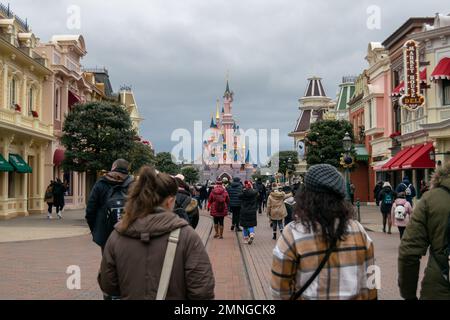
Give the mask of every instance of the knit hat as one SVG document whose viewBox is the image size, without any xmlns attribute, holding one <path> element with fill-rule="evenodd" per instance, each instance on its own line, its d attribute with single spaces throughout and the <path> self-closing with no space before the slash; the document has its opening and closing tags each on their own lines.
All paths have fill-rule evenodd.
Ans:
<svg viewBox="0 0 450 320">
<path fill-rule="evenodd" d="M 345 196 L 345 184 L 343 176 L 338 172 L 336 168 L 330 165 L 326 164 L 319 164 L 310 167 L 306 174 L 305 179 L 305 188 L 309 191 L 323 193 L 332 192 L 344 198 Z"/>
</svg>

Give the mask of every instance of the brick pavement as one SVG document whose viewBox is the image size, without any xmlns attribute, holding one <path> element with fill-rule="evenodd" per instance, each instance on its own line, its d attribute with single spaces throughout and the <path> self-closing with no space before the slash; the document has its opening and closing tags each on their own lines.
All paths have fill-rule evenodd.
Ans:
<svg viewBox="0 0 450 320">
<path fill-rule="evenodd" d="M 215 298 L 222 300 L 249 300 L 253 298 L 251 292 L 244 264 L 236 236 L 236 232 L 230 231 L 231 221 L 229 217 L 225 217 L 224 239 L 213 239 L 214 232 L 211 232 L 206 248 L 211 261 L 215 278 Z M 208 216 L 208 212 L 203 212 L 204 217 Z"/>
<path fill-rule="evenodd" d="M 47 214 L 33 214 L 29 216 L 16 218 L 8 220 L 0 220 L 0 243 L 5 242 L 10 242 L 64 238 L 90 234 L 90 232 L 84 218 L 85 214 L 84 210 L 65 210 L 63 214 L 63 219 L 60 220 L 55 218 L 55 213 L 52 220 L 47 219 Z"/>
<path fill-rule="evenodd" d="M 100 248 L 92 242 L 90 234 L 68 238 L 0 243 L 0 294 L 0 300 L 19 299 L 47 299 L 90 300 L 102 299 L 102 294 L 98 286 L 96 279 L 101 259 Z M 81 273 L 81 290 L 68 290 L 65 282 L 69 276 L 66 272 L 69 265 L 76 265 L 80 267 Z M 208 239 L 211 228 L 211 218 L 201 217 L 197 230 L 204 243 Z"/>
<path fill-rule="evenodd" d="M 99 249 L 91 240 L 90 234 L 68 238 L 0 243 L 0 275 L 0 299 L 101 299 L 102 297 L 96 281 L 96 277 L 101 258 Z M 230 221 L 229 216 L 225 220 L 224 239 L 214 239 L 211 232 L 212 222 L 207 212 L 202 213 L 197 231 L 205 244 L 212 263 L 216 282 L 216 299 L 248 300 L 253 299 L 271 299 L 269 288 L 272 250 L 275 245 L 267 219 L 264 215 L 259 217 L 255 241 L 251 246 L 242 244 L 242 234 L 229 231 Z M 389 235 L 377 232 L 369 232 L 375 244 L 376 263 L 381 267 L 382 276 L 379 294 L 380 299 L 400 299 L 397 285 L 397 254 L 399 242 L 398 234 Z M 81 269 L 81 290 L 67 290 L 66 285 L 66 270 L 69 265 L 78 265 Z M 371 222 L 380 217 L 377 211 L 370 208 L 362 212 L 363 222 Z M 60 228 L 87 227 L 75 216 L 74 222 L 66 220 Z M 28 223 L 18 220 L 17 226 L 23 226 L 22 232 L 26 232 Z M 46 220 L 35 222 L 43 229 L 47 224 Z M 12 223 L 9 227 L 15 227 Z"/>
</svg>

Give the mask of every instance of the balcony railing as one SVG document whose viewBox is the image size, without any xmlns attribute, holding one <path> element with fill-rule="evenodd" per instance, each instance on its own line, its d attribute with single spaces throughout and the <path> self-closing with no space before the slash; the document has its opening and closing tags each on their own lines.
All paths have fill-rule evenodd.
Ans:
<svg viewBox="0 0 450 320">
<path fill-rule="evenodd" d="M 410 120 L 406 122 L 402 123 L 402 134 L 406 134 L 415 132 L 422 129 L 420 125 L 423 124 L 427 123 L 427 116 L 422 116 L 422 117 L 415 119 Z"/>
<path fill-rule="evenodd" d="M 3 14 L 9 18 L 13 18 L 14 17 L 16 21 L 22 29 L 28 32 L 29 32 L 29 26 L 26 18 L 25 20 L 24 20 L 14 14 L 14 12 L 10 10 L 9 3 L 6 7 L 5 5 L 0 3 L 0 10 Z"/>
</svg>

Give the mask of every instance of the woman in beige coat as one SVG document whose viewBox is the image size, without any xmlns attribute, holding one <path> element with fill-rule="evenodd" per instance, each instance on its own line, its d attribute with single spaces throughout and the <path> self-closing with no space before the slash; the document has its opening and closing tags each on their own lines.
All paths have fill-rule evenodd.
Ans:
<svg viewBox="0 0 450 320">
<path fill-rule="evenodd" d="M 283 231 L 283 220 L 287 215 L 287 211 L 284 202 L 286 195 L 284 192 L 280 191 L 278 186 L 275 184 L 273 187 L 273 191 L 269 194 L 267 205 L 267 214 L 270 220 L 271 220 L 271 224 L 273 229 L 273 240 L 276 240 L 277 232 L 277 225 L 281 235 Z"/>
</svg>

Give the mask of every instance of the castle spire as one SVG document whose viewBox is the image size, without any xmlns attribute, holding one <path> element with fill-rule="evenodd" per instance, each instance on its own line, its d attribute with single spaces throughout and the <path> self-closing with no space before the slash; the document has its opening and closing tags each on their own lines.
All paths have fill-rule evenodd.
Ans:
<svg viewBox="0 0 450 320">
<path fill-rule="evenodd" d="M 216 126 L 216 124 L 214 122 L 214 118 L 212 115 L 211 119 L 210 128 L 215 128 Z"/>
<path fill-rule="evenodd" d="M 219 108 L 219 99 L 217 99 L 216 102 L 216 119 L 218 120 L 220 119 Z"/>
</svg>

